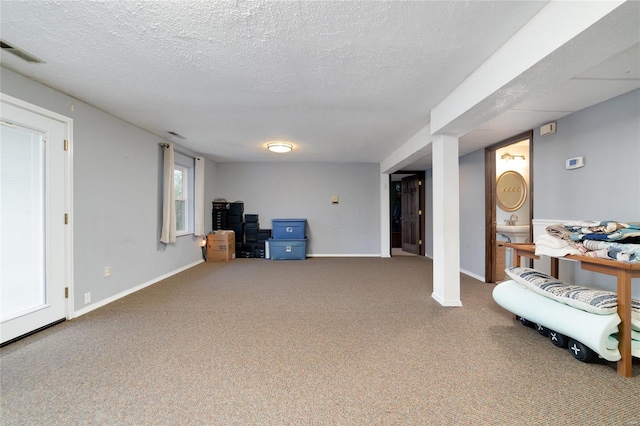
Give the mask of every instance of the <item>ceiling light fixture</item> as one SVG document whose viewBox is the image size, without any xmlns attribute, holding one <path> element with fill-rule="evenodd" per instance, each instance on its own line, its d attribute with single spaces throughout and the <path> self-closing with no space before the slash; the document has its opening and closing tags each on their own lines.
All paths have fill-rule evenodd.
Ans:
<svg viewBox="0 0 640 426">
<path fill-rule="evenodd" d="M 514 160 L 516 159 L 525 160 L 525 156 L 523 155 L 514 155 L 507 153 L 506 153 L 501 156 L 501 159 L 506 160 Z"/>
<path fill-rule="evenodd" d="M 272 142 L 267 144 L 267 149 L 272 152 L 277 153 L 287 153 L 293 150 L 293 145 L 289 143 L 283 142 Z"/>
</svg>

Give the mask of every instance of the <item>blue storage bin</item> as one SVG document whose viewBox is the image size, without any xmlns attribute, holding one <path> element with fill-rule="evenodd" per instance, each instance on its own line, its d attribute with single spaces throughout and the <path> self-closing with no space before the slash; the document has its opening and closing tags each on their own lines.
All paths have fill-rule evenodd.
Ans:
<svg viewBox="0 0 640 426">
<path fill-rule="evenodd" d="M 302 260 L 306 259 L 306 249 L 307 239 L 277 239 L 269 238 L 266 250 L 266 258 L 272 260 Z"/>
<path fill-rule="evenodd" d="M 306 231 L 306 219 L 272 219 L 272 239 L 280 239 L 297 240 L 304 239 L 306 236 L 305 229 Z"/>
</svg>

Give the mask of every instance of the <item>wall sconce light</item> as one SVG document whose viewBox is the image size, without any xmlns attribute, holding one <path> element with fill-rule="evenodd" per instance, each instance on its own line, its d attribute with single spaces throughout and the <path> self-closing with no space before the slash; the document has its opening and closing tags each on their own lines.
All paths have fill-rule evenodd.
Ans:
<svg viewBox="0 0 640 426">
<path fill-rule="evenodd" d="M 523 155 L 513 155 L 508 153 L 504 153 L 503 155 L 502 153 L 501 159 L 506 160 L 513 160 L 517 159 L 521 160 L 525 160 L 525 156 Z"/>
<path fill-rule="evenodd" d="M 267 144 L 267 149 L 272 152 L 277 153 L 287 153 L 293 150 L 293 145 L 289 143 L 285 142 L 272 142 Z"/>
</svg>

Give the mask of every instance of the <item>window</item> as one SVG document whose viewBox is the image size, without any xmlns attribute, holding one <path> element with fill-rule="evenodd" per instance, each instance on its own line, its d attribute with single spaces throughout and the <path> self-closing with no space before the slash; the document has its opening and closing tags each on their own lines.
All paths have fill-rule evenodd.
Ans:
<svg viewBox="0 0 640 426">
<path fill-rule="evenodd" d="M 174 172 L 173 176 L 174 194 L 176 214 L 176 236 L 191 234 L 194 232 L 194 175 L 194 159 L 176 153 L 174 160 Z"/>
<path fill-rule="evenodd" d="M 180 166 L 174 166 L 174 193 L 176 213 L 176 235 L 183 235 L 188 233 L 188 222 L 187 218 L 189 217 L 188 193 L 189 171 L 187 168 Z"/>
</svg>

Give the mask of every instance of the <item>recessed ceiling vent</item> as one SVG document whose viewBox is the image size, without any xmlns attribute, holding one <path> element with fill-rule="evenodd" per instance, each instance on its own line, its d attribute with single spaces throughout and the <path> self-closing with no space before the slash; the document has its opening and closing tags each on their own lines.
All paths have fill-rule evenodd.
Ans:
<svg viewBox="0 0 640 426">
<path fill-rule="evenodd" d="M 184 140 L 186 139 L 185 137 L 173 131 L 168 131 L 167 133 L 177 138 Z"/>
<path fill-rule="evenodd" d="M 15 55 L 28 62 L 35 63 L 43 63 L 45 62 L 32 55 L 20 49 L 13 46 L 2 40 L 0 40 L 0 47 L 2 51 L 9 52 Z"/>
</svg>

